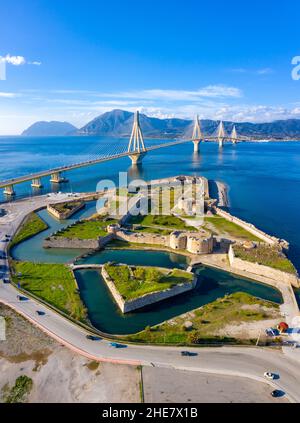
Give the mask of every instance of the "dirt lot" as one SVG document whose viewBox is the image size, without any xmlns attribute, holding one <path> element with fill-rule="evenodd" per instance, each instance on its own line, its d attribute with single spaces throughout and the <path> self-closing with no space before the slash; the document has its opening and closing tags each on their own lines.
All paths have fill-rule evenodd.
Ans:
<svg viewBox="0 0 300 423">
<path fill-rule="evenodd" d="M 5 401 L 7 392 L 13 387 L 17 378 L 22 375 L 26 375 L 33 380 L 33 386 L 30 394 L 23 399 L 27 402 L 109 402 L 140 402 L 140 394 L 139 390 L 140 372 L 136 367 L 130 366 L 93 362 L 72 352 L 47 336 L 20 316 L 10 309 L 0 304 L 0 316 L 6 317 L 6 341 L 0 341 L 0 402 Z"/>
</svg>

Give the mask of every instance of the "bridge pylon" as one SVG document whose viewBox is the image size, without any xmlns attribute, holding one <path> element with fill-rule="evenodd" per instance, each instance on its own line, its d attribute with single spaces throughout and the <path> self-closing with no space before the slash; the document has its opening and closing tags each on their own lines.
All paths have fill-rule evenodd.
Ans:
<svg viewBox="0 0 300 423">
<path fill-rule="evenodd" d="M 219 147 L 222 148 L 224 144 L 224 140 L 226 137 L 225 129 L 224 126 L 223 121 L 220 121 L 217 131 L 217 138 L 219 143 Z"/>
<path fill-rule="evenodd" d="M 4 188 L 4 194 L 8 196 L 13 196 L 11 197 L 15 196 L 16 192 L 15 194 L 14 186 L 13 185 L 9 185 L 5 187 Z"/>
<path fill-rule="evenodd" d="M 53 172 L 51 175 L 50 182 L 56 184 L 65 183 L 63 182 L 68 182 L 66 178 L 63 176 L 62 176 L 61 172 Z"/>
<path fill-rule="evenodd" d="M 43 186 L 41 180 L 41 178 L 40 178 L 36 177 L 38 178 L 33 178 L 32 181 L 31 186 L 34 188 L 42 188 Z"/>
<path fill-rule="evenodd" d="M 231 133 L 231 137 L 230 137 L 233 144 L 236 144 L 237 143 L 237 139 L 238 139 L 237 133 L 235 125 L 234 125 Z"/>
<path fill-rule="evenodd" d="M 196 154 L 199 150 L 199 145 L 203 137 L 202 136 L 201 126 L 200 123 L 198 115 L 196 115 L 195 120 L 193 132 L 192 137 L 192 141 L 194 145 L 194 151 Z"/>
<path fill-rule="evenodd" d="M 134 121 L 131 135 L 128 146 L 128 153 L 133 153 L 128 156 L 131 160 L 133 165 L 136 165 L 140 163 L 147 152 L 144 143 L 143 135 L 140 126 L 139 117 L 139 113 L 137 110 L 134 116 Z"/>
</svg>

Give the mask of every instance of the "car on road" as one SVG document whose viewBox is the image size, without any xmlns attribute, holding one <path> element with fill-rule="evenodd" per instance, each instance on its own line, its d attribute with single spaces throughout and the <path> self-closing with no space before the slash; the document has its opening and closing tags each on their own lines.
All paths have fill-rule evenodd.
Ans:
<svg viewBox="0 0 300 423">
<path fill-rule="evenodd" d="M 181 356 L 197 356 L 198 354 L 194 352 L 186 351 L 181 351 Z"/>
<path fill-rule="evenodd" d="M 270 380 L 274 380 L 275 378 L 275 374 L 271 372 L 265 372 L 264 375 L 264 377 Z"/>
<path fill-rule="evenodd" d="M 87 336 L 86 334 L 86 339 L 94 341 L 100 341 L 102 338 L 98 336 L 88 334 Z"/>
<path fill-rule="evenodd" d="M 17 295 L 17 299 L 20 301 L 28 301 L 29 299 L 27 297 L 19 295 Z"/>
<path fill-rule="evenodd" d="M 114 342 L 111 342 L 110 345 L 111 346 L 115 348 L 126 348 L 127 346 L 127 345 Z"/>
<path fill-rule="evenodd" d="M 275 389 L 277 390 L 272 391 L 271 394 L 272 397 L 277 397 L 275 398 L 281 397 L 285 395 L 285 392 Z"/>
<path fill-rule="evenodd" d="M 40 316 L 44 316 L 46 313 L 45 312 L 40 310 L 36 310 L 36 314 Z"/>
</svg>

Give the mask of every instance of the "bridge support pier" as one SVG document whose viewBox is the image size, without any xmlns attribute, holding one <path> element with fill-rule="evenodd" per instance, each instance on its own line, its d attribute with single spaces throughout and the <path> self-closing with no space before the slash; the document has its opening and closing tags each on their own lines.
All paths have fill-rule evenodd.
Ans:
<svg viewBox="0 0 300 423">
<path fill-rule="evenodd" d="M 34 188 L 42 188 L 43 186 L 40 178 L 34 178 L 32 181 L 31 187 L 32 186 Z"/>
<path fill-rule="evenodd" d="M 142 159 L 143 159 L 146 153 L 136 153 L 132 154 L 128 156 L 131 160 L 132 161 L 132 165 L 142 164 L 140 163 L 142 163 Z"/>
<path fill-rule="evenodd" d="M 62 176 L 60 172 L 54 172 L 56 173 L 52 173 L 51 176 L 50 182 L 53 183 L 58 183 L 56 184 L 67 182 L 67 179 L 66 178 Z"/>
<path fill-rule="evenodd" d="M 194 150 L 195 153 L 198 153 L 199 151 L 199 146 L 201 142 L 200 138 L 199 140 L 193 140 Z"/>
<path fill-rule="evenodd" d="M 4 194 L 10 196 L 14 196 L 15 194 L 14 187 L 13 185 L 9 185 L 5 187 L 4 190 Z"/>
<path fill-rule="evenodd" d="M 219 147 L 222 148 L 224 144 L 224 139 L 222 138 L 218 138 Z"/>
</svg>

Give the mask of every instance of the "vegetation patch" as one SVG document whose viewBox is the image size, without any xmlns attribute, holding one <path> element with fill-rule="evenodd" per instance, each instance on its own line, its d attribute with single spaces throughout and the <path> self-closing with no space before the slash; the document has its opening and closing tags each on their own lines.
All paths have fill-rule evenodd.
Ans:
<svg viewBox="0 0 300 423">
<path fill-rule="evenodd" d="M 55 234 L 55 236 L 60 237 L 72 238 L 83 239 L 96 239 L 101 236 L 107 236 L 106 227 L 111 224 L 117 223 L 117 220 L 101 216 L 96 217 L 98 218 L 86 219 L 82 220 L 68 227 L 63 229 Z"/>
<path fill-rule="evenodd" d="M 12 261 L 13 273 L 13 281 L 16 283 L 20 283 L 21 287 L 41 298 L 50 304 L 74 318 L 78 320 L 85 321 L 87 315 L 87 311 L 82 302 L 79 294 L 76 288 L 73 275 L 69 268 L 63 264 L 52 264 Z"/>
<path fill-rule="evenodd" d="M 128 341 L 159 344 L 195 344 L 220 343 L 237 343 L 238 340 L 228 337 L 222 337 L 215 335 L 221 329 L 230 324 L 239 324 L 243 322 L 249 322 L 267 319 L 271 317 L 277 316 L 279 308 L 277 304 L 262 300 L 245 293 L 239 292 L 226 296 L 192 311 L 179 316 L 154 327 L 148 327 L 141 332 L 133 335 L 129 335 L 125 337 Z"/>
<path fill-rule="evenodd" d="M 6 389 L 6 394 L 4 400 L 5 403 L 21 403 L 25 401 L 28 394 L 30 393 L 33 386 L 33 383 L 32 379 L 25 375 L 21 375 L 23 376 L 20 376 L 16 379 L 15 384 L 11 389 Z"/>
<path fill-rule="evenodd" d="M 43 231 L 47 229 L 49 227 L 48 226 L 36 213 L 32 212 L 27 218 L 23 225 L 20 228 L 17 232 L 12 241 L 10 245 L 10 247 L 12 247 L 17 244 Z"/>
<path fill-rule="evenodd" d="M 145 215 L 147 216 L 140 215 L 137 216 L 131 216 L 129 223 L 134 224 L 138 224 L 145 227 L 152 227 L 175 230 L 186 230 L 193 231 L 196 229 L 192 226 L 188 226 L 182 219 L 172 215 Z"/>
<path fill-rule="evenodd" d="M 225 219 L 225 218 L 217 216 L 210 217 L 205 217 L 204 221 L 206 225 L 205 226 L 208 230 L 211 229 L 213 233 L 220 235 L 228 234 L 230 236 L 241 239 L 255 241 L 260 242 L 258 241 L 262 241 L 257 237 L 238 225 Z"/>
<path fill-rule="evenodd" d="M 292 274 L 296 274 L 297 272 L 294 266 L 281 251 L 274 247 L 265 244 L 261 244 L 251 249 L 246 249 L 241 245 L 234 245 L 233 247 L 234 253 L 236 257 L 250 262 L 257 263 L 263 265 Z"/>
<path fill-rule="evenodd" d="M 154 267 L 143 267 L 139 266 L 135 267 L 130 267 L 126 265 L 120 265 L 106 264 L 105 269 L 110 277 L 113 281 L 117 289 L 124 300 L 129 300 L 137 298 L 150 293 L 166 290 L 178 284 L 187 283 L 191 283 L 193 279 L 194 275 L 188 272 L 176 269 L 163 271 L 162 269 L 158 269 Z"/>
<path fill-rule="evenodd" d="M 154 227 L 141 226 L 137 226 L 133 228 L 134 232 L 147 233 L 157 234 L 162 235 L 169 235 L 172 231 L 173 230 L 165 229 L 161 229 Z"/>
</svg>

